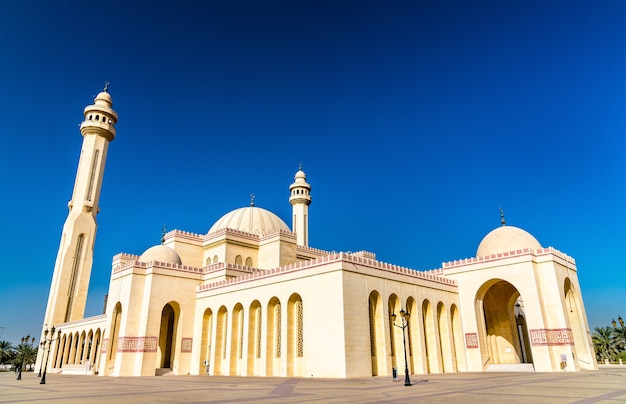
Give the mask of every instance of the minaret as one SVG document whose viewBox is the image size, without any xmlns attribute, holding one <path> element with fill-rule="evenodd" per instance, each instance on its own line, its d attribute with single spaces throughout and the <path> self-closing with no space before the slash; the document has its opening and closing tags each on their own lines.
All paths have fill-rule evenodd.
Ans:
<svg viewBox="0 0 626 404">
<path fill-rule="evenodd" d="M 311 198 L 310 194 L 311 186 L 306 181 L 306 175 L 302 170 L 302 166 L 301 164 L 298 171 L 295 175 L 295 181 L 290 186 L 290 190 L 291 194 L 289 199 L 293 212 L 293 219 L 292 230 L 296 235 L 297 245 L 308 246 L 308 207 L 311 203 Z"/>
<path fill-rule="evenodd" d="M 112 102 L 107 83 L 103 91 L 96 96 L 94 103 L 84 109 L 84 120 L 80 126 L 83 142 L 72 197 L 68 204 L 69 212 L 63 228 L 60 244 L 55 264 L 48 302 L 44 319 L 44 330 L 54 325 L 83 318 L 92 266 L 93 249 L 97 227 L 96 216 L 99 211 L 99 200 L 108 146 L 115 136 L 115 125 L 118 118 L 117 113 L 112 108 Z"/>
</svg>

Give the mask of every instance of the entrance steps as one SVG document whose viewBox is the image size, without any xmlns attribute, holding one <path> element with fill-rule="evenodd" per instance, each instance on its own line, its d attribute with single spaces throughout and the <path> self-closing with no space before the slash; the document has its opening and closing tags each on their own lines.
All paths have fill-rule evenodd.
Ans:
<svg viewBox="0 0 626 404">
<path fill-rule="evenodd" d="M 94 373 L 93 369 L 89 365 L 79 364 L 80 365 L 72 364 L 66 364 L 61 368 L 59 369 L 61 374 L 68 375 L 93 375 Z"/>
<path fill-rule="evenodd" d="M 174 374 L 171 368 L 158 368 L 160 369 L 156 369 L 155 375 L 158 376 L 170 376 L 174 375 Z"/>
<path fill-rule="evenodd" d="M 488 372 L 535 372 L 534 367 L 532 363 L 525 363 L 521 364 L 489 364 L 486 370 Z"/>
</svg>

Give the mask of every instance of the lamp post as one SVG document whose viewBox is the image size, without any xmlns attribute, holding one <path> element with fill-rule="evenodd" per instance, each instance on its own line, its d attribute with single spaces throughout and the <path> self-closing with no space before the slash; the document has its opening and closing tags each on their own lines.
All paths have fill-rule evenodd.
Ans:
<svg viewBox="0 0 626 404">
<path fill-rule="evenodd" d="M 44 333 L 44 340 L 42 343 L 44 347 L 45 356 L 44 367 L 43 375 L 41 379 L 40 384 L 46 384 L 46 377 L 47 365 L 52 342 L 59 338 L 54 338 L 55 332 L 55 328 L 53 325 L 50 331 L 51 336 L 48 340 L 48 331 L 47 327 Z M 45 347 L 47 344 L 47 352 Z M 60 335 L 60 329 L 59 331 L 59 337 Z M 41 367 L 40 370 L 41 373 Z"/>
<path fill-rule="evenodd" d="M 17 379 L 15 380 L 22 380 L 22 370 L 24 366 L 25 357 L 27 351 L 26 346 L 28 343 L 29 345 L 30 335 L 25 336 L 27 337 L 22 337 L 21 340 L 21 344 L 20 348 L 22 351 L 22 358 L 18 373 Z M 35 339 L 33 336 L 31 346 L 33 342 L 34 343 Z"/>
<path fill-rule="evenodd" d="M 397 315 L 394 313 L 391 314 L 392 324 L 397 327 L 402 329 L 403 341 L 404 356 L 405 364 L 405 381 L 404 386 L 410 386 L 412 385 L 410 380 L 409 373 L 407 355 L 406 347 L 405 330 L 408 326 L 408 322 L 410 315 L 409 313 L 404 311 L 404 309 L 400 309 L 400 315 L 402 318 L 402 325 L 395 324 L 395 322 Z"/>
</svg>

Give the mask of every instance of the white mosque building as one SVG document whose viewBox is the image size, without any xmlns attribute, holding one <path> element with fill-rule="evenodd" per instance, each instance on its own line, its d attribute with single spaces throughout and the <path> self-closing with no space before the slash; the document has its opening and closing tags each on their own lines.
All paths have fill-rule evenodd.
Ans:
<svg viewBox="0 0 626 404">
<path fill-rule="evenodd" d="M 545 372 L 597 369 L 574 259 L 551 247 L 543 247 L 529 232 L 503 223 L 479 241 L 475 258 L 443 263 L 440 269 L 424 272 L 378 261 L 373 252 L 337 253 L 309 247 L 309 211 L 311 188 L 302 169 L 297 171 L 288 196 L 293 212 L 291 227 L 275 214 L 252 204 L 224 214 L 204 235 L 177 230 L 166 233 L 161 243 L 138 255 L 123 253 L 114 256 L 105 314 L 84 319 L 96 228 L 96 217 L 108 146 L 115 136 L 116 113 L 112 108 L 112 99 L 106 87 L 85 110 L 81 128 L 83 144 L 68 217 L 63 228 L 41 335 L 55 340 L 39 353 L 37 367 L 45 366 L 48 372 L 95 374 L 103 376 L 216 375 L 347 378 L 391 375 L 394 367 L 404 374 L 406 361 L 409 374 L 514 370 Z M 56 332 L 43 334 L 54 326 Z"/>
</svg>

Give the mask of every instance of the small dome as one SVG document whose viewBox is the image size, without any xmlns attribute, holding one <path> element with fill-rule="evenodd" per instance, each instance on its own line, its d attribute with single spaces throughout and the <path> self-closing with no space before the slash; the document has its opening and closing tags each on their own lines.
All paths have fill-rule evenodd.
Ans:
<svg viewBox="0 0 626 404">
<path fill-rule="evenodd" d="M 167 263 L 174 264 L 182 265 L 182 261 L 178 253 L 171 248 L 164 245 L 157 245 L 148 249 L 140 256 L 139 261 L 146 262 L 155 261 Z"/>
<path fill-rule="evenodd" d="M 541 249 L 542 247 L 538 240 L 529 233 L 522 229 L 512 226 L 503 226 L 493 230 L 484 237 L 479 246 L 476 255 L 477 257 L 486 256 L 497 253 L 512 251 L 525 248 L 529 248 L 534 250 Z"/>
<path fill-rule="evenodd" d="M 109 93 L 108 92 L 102 91 L 96 96 L 94 104 L 97 105 L 104 105 L 110 108 L 112 107 L 112 99 Z"/>
<path fill-rule="evenodd" d="M 230 212 L 221 217 L 210 229 L 208 233 L 227 228 L 234 229 L 257 234 L 276 231 L 278 230 L 291 231 L 284 221 L 273 213 L 265 209 L 253 206 L 236 209 Z"/>
</svg>

